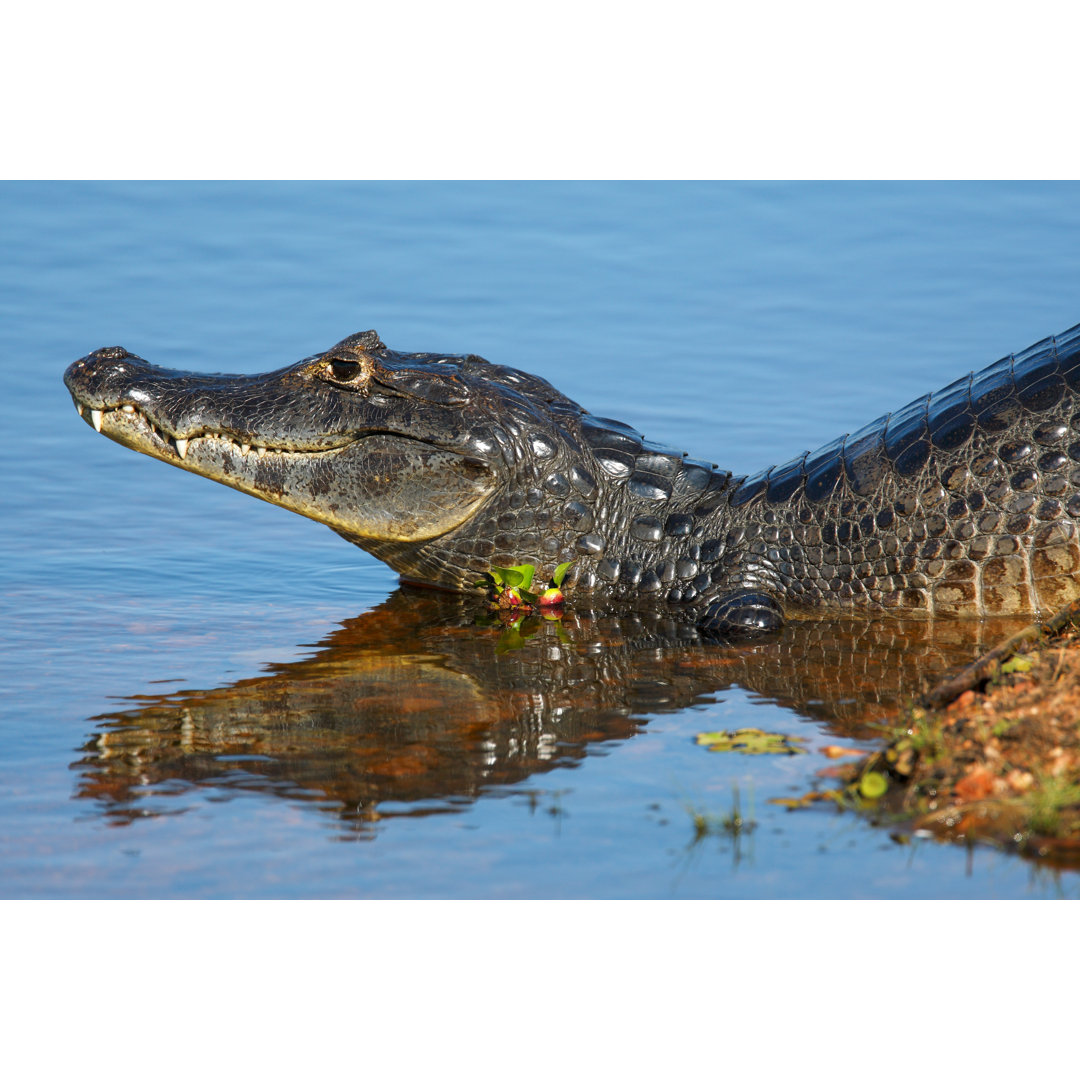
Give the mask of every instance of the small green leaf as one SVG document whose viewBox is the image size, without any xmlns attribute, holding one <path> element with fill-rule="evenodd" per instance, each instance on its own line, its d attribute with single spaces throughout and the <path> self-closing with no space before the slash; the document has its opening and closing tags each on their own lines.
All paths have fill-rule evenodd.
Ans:
<svg viewBox="0 0 1080 1080">
<path fill-rule="evenodd" d="M 495 576 L 502 585 L 510 587 L 516 587 L 521 585 L 524 580 L 524 576 L 516 566 L 509 568 L 502 568 L 494 570 Z"/>
<path fill-rule="evenodd" d="M 528 564 L 521 564 L 511 568 L 512 571 L 517 572 L 520 576 L 518 581 L 511 582 L 511 584 L 518 585 L 526 589 L 530 589 L 535 571 L 535 566 Z"/>
<path fill-rule="evenodd" d="M 1026 672 L 1030 670 L 1033 666 L 1033 661 L 1025 657 L 1019 656 L 1015 656 L 1010 659 L 1001 665 L 1000 670 L 1003 674 L 1008 674 Z"/>
<path fill-rule="evenodd" d="M 538 595 L 524 588 L 519 588 L 518 591 L 519 596 L 527 603 L 534 606 L 538 601 Z"/>
<path fill-rule="evenodd" d="M 887 791 L 888 781 L 882 773 L 871 771 L 862 776 L 859 783 L 859 791 L 863 798 L 870 799 L 880 798 Z"/>
<path fill-rule="evenodd" d="M 566 572 L 572 564 L 571 562 L 564 562 L 557 567 L 554 572 L 552 578 L 552 583 L 556 589 L 561 588 Z"/>
</svg>

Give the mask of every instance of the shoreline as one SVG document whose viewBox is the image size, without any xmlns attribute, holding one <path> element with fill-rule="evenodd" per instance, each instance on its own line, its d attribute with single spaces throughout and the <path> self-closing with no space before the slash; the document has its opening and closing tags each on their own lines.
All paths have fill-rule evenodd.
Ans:
<svg viewBox="0 0 1080 1080">
<path fill-rule="evenodd" d="M 935 837 L 942 841 L 988 844 L 1064 868 L 1080 869 L 1080 603 L 1077 599 L 1044 623 L 1033 623 L 1006 639 L 957 673 L 942 680 L 894 719 L 881 724 L 885 745 L 854 762 L 826 767 L 817 774 L 831 786 L 782 803 L 794 810 L 823 801 L 871 815 L 876 824 L 890 828 L 896 841 L 909 842 L 912 837 Z"/>
</svg>

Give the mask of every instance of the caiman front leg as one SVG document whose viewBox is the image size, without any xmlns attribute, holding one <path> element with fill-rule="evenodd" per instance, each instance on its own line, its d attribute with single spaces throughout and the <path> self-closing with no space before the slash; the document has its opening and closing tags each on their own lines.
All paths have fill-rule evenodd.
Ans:
<svg viewBox="0 0 1080 1080">
<path fill-rule="evenodd" d="M 712 602 L 698 621 L 698 628 L 707 635 L 725 639 L 753 637 L 780 630 L 784 622 L 783 610 L 777 599 L 766 593 L 747 589 L 729 593 Z"/>
<path fill-rule="evenodd" d="M 785 622 L 784 609 L 779 598 L 783 596 L 783 581 L 778 569 L 764 552 L 743 552 L 730 555 L 726 572 L 716 586 L 716 591 L 697 620 L 698 629 L 708 636 L 724 639 L 756 637 L 781 630 Z"/>
</svg>

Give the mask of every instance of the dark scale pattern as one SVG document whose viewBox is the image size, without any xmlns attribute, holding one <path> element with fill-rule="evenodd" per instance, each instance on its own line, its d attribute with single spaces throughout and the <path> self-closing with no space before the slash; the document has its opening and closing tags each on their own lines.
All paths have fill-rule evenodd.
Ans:
<svg viewBox="0 0 1080 1080">
<path fill-rule="evenodd" d="M 573 433 L 597 464 L 585 466 L 604 478 L 596 498 L 606 504 L 605 549 L 596 552 L 597 587 L 627 597 L 646 593 L 694 611 L 728 594 L 776 595 L 788 609 L 861 609 L 915 615 L 975 615 L 1050 610 L 1080 593 L 1080 538 L 1073 520 L 1080 517 L 1080 411 L 1080 332 L 1075 330 L 963 378 L 814 451 L 744 479 L 647 443 L 627 426 L 585 415 Z"/>
<path fill-rule="evenodd" d="M 1051 610 L 1079 594 L 1080 546 L 1076 525 L 1080 504 L 1072 462 L 1080 459 L 1080 441 L 1065 442 L 1080 429 L 1075 389 L 1080 382 L 1080 333 L 1074 330 L 922 398 L 852 435 L 768 472 L 769 503 L 788 524 L 793 541 L 783 550 L 757 551 L 744 522 L 759 516 L 748 498 L 746 513 L 729 515 L 724 532 L 728 545 L 758 558 L 763 554 L 776 570 L 788 605 L 807 608 L 866 607 L 916 614 L 988 614 Z M 864 514 L 850 515 L 854 497 L 869 496 Z M 750 587 L 750 575 L 726 585 Z"/>
</svg>

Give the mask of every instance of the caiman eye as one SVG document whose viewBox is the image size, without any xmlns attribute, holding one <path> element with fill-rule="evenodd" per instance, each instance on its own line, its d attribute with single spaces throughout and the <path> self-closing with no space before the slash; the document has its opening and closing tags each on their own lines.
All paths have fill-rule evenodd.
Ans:
<svg viewBox="0 0 1080 1080">
<path fill-rule="evenodd" d="M 351 391 L 358 391 L 366 393 L 373 373 L 374 363 L 372 359 L 363 353 L 354 357 L 338 355 L 323 356 L 311 370 L 313 375 Z"/>
<path fill-rule="evenodd" d="M 326 367 L 332 378 L 337 381 L 346 382 L 353 380 L 362 372 L 362 366 L 359 362 L 341 359 L 334 359 L 329 361 Z"/>
</svg>

